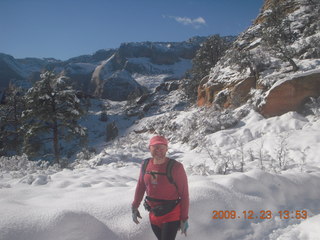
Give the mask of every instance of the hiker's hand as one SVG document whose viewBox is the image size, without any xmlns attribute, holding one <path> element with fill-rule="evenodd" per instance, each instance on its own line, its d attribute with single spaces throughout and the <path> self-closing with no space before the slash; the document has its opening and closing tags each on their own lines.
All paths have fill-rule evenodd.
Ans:
<svg viewBox="0 0 320 240">
<path fill-rule="evenodd" d="M 187 235 L 187 230 L 189 226 L 188 224 L 188 220 L 183 220 L 185 221 L 181 220 L 180 223 L 181 234 L 185 234 L 186 237 Z"/>
<path fill-rule="evenodd" d="M 138 218 L 142 219 L 142 218 L 138 209 L 133 207 L 132 208 L 132 215 L 133 221 L 137 224 L 139 224 Z"/>
</svg>

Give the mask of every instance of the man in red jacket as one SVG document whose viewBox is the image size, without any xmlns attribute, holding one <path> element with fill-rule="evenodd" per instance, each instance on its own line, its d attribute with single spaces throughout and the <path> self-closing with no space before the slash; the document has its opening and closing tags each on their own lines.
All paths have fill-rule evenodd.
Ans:
<svg viewBox="0 0 320 240">
<path fill-rule="evenodd" d="M 187 234 L 188 222 L 189 197 L 187 177 L 183 165 L 175 160 L 167 158 L 166 154 L 168 150 L 168 143 L 167 139 L 161 136 L 155 136 L 150 139 L 149 148 L 152 158 L 146 159 L 141 168 L 139 178 L 137 184 L 133 203 L 132 204 L 132 213 L 133 221 L 138 224 L 139 223 L 138 218 L 141 218 L 138 208 L 146 191 L 146 197 L 144 203 L 145 208 L 150 212 L 149 217 L 153 231 L 159 240 L 174 240 L 179 229 L 181 229 L 181 233 Z"/>
</svg>

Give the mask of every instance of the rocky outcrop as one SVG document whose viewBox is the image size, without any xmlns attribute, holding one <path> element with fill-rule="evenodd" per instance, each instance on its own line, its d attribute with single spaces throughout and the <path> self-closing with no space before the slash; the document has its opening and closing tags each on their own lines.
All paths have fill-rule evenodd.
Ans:
<svg viewBox="0 0 320 240">
<path fill-rule="evenodd" d="M 131 97 L 135 98 L 141 96 L 143 93 L 143 87 L 138 83 L 134 80 L 134 78 L 125 70 L 121 70 L 123 71 L 119 71 L 112 74 L 111 77 L 104 81 L 101 97 L 115 101 L 123 101 L 127 100 Z"/>
<path fill-rule="evenodd" d="M 259 111 L 263 116 L 268 117 L 278 116 L 290 111 L 299 111 L 307 99 L 311 97 L 320 97 L 320 72 L 314 72 L 312 73 L 306 73 L 301 76 L 294 77 L 275 86 L 270 90 L 264 100 L 264 104 L 259 109 Z M 218 83 L 206 86 L 205 84 L 199 86 L 198 91 L 198 106 L 210 106 L 214 104 L 218 105 L 223 108 L 236 107 L 246 102 L 250 97 L 249 93 L 252 88 L 260 88 L 260 86 L 256 86 L 256 81 L 254 77 L 250 77 L 239 81 L 235 84 L 225 85 Z"/>
<path fill-rule="evenodd" d="M 319 97 L 320 79 L 319 61 L 320 57 L 319 48 L 319 17 L 320 7 L 317 1 L 279 0 L 265 0 L 262 9 L 253 24 L 244 32 L 239 35 L 234 43 L 231 47 L 215 66 L 212 67 L 208 76 L 200 82 L 198 89 L 198 97 L 197 102 L 198 106 L 220 106 L 220 108 L 237 107 L 248 102 L 253 105 L 266 117 L 270 117 L 280 115 L 290 111 L 299 111 L 309 97 Z M 286 31 L 285 25 L 290 22 L 290 31 L 294 36 L 292 42 L 283 42 L 278 50 L 271 47 L 266 38 L 263 39 L 264 28 L 271 27 L 275 31 Z M 283 23 L 283 28 L 271 25 L 267 27 L 264 23 L 267 17 L 277 17 L 279 21 Z M 282 57 L 283 49 L 294 52 L 294 59 L 286 59 Z M 291 71 L 292 60 L 300 68 L 296 71 Z M 269 14 L 273 11 L 281 11 L 281 14 Z M 251 91 L 251 89 L 256 89 L 259 91 Z"/>
<path fill-rule="evenodd" d="M 272 88 L 265 99 L 265 102 L 260 109 L 261 114 L 267 117 L 277 116 L 285 113 L 289 111 L 299 111 L 306 99 L 310 97 L 316 97 L 320 96 L 320 72 L 315 72 L 317 73 L 305 74 L 306 75 L 296 77 L 290 80 L 288 80 Z"/>
<path fill-rule="evenodd" d="M 285 6 L 284 10 L 286 15 L 295 11 L 299 6 L 299 5 L 293 2 L 291 2 L 287 0 L 265 0 L 265 1 L 262 8 L 262 12 L 264 12 L 272 8 L 272 5 L 275 4 L 279 5 L 280 4 L 285 4 Z M 265 18 L 264 14 L 260 14 L 255 20 L 254 22 L 255 26 L 257 24 L 263 23 Z"/>
<path fill-rule="evenodd" d="M 206 85 L 205 82 L 208 81 L 208 77 L 205 77 L 201 82 L 198 88 L 198 98 L 197 102 L 198 106 L 210 106 L 215 103 L 221 107 L 226 108 L 231 106 L 233 107 L 237 107 L 246 102 L 249 97 L 249 93 L 252 88 L 256 88 L 256 81 L 255 77 L 250 77 L 240 80 L 235 83 L 227 84 L 217 83 Z"/>
<path fill-rule="evenodd" d="M 88 63 L 70 63 L 65 66 L 63 72 L 62 70 L 62 75 L 66 76 L 67 77 L 73 82 L 73 87 L 74 85 L 75 89 L 81 91 L 85 93 L 89 93 L 88 89 L 90 89 L 90 84 L 93 71 L 94 72 L 96 65 Z"/>
<path fill-rule="evenodd" d="M 101 98 L 109 99 L 115 101 L 123 101 L 128 100 L 129 97 L 133 95 L 137 98 L 143 94 L 143 87 L 137 82 L 135 80 L 128 71 L 124 70 L 115 70 L 115 60 L 116 60 L 115 56 L 111 56 L 108 60 L 104 62 L 96 68 L 92 75 L 92 78 L 90 86 L 91 92 L 94 96 Z"/>
</svg>

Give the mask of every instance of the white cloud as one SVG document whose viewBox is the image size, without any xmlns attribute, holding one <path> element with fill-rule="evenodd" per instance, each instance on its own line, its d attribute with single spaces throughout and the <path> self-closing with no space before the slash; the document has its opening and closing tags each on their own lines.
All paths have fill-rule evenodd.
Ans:
<svg viewBox="0 0 320 240">
<path fill-rule="evenodd" d="M 179 23 L 187 26 L 191 26 L 197 29 L 206 24 L 206 22 L 204 18 L 203 17 L 199 17 L 194 19 L 186 17 L 172 16 L 164 16 L 166 15 L 162 16 L 165 18 L 169 18 L 173 19 Z"/>
</svg>

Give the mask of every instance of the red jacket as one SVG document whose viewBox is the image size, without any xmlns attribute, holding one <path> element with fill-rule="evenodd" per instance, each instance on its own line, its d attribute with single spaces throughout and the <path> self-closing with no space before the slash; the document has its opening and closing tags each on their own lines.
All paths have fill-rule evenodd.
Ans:
<svg viewBox="0 0 320 240">
<path fill-rule="evenodd" d="M 177 189 L 175 185 L 170 183 L 166 175 L 160 175 L 156 174 L 154 179 L 150 174 L 145 173 L 143 180 L 142 166 L 140 170 L 140 174 L 136 188 L 134 199 L 132 206 L 138 208 L 143 198 L 145 191 L 148 196 L 154 198 L 168 200 L 174 200 L 180 197 L 181 201 L 178 205 L 172 212 L 160 217 L 155 217 L 150 211 L 150 219 L 152 223 L 158 221 L 156 220 L 161 220 L 161 222 L 166 222 L 180 220 L 184 220 L 188 219 L 189 200 L 188 183 L 186 174 L 183 165 L 179 162 L 177 162 L 173 165 L 172 172 L 173 179 L 177 186 Z M 166 169 L 167 165 L 169 159 L 167 158 L 166 162 L 162 164 L 153 164 L 153 159 L 150 160 L 147 167 L 146 172 L 153 171 L 159 172 L 166 173 Z M 148 201 L 149 205 L 153 207 L 159 203 Z"/>
</svg>

